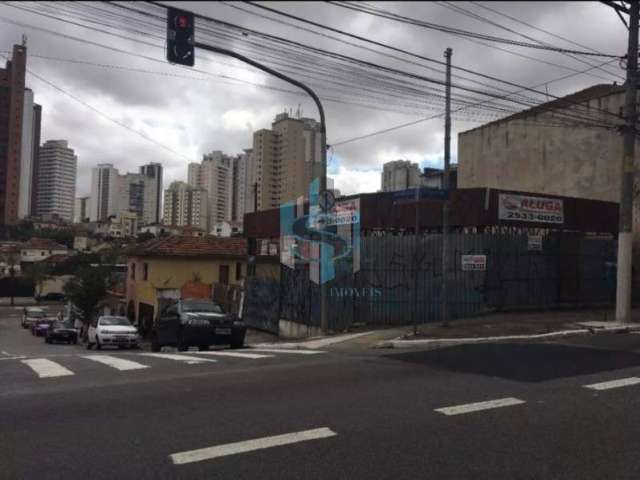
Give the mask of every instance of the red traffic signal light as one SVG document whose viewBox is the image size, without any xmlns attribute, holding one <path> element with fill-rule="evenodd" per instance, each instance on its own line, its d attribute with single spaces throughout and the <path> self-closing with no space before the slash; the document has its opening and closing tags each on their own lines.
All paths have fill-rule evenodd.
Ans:
<svg viewBox="0 0 640 480">
<path fill-rule="evenodd" d="M 187 28 L 190 26 L 189 17 L 186 15 L 180 15 L 176 17 L 176 26 L 179 28 Z"/>
</svg>

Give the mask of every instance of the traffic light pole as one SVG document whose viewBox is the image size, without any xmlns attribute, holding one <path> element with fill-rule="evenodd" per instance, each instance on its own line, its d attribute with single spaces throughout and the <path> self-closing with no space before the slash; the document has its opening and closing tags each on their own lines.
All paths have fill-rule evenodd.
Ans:
<svg viewBox="0 0 640 480">
<path fill-rule="evenodd" d="M 300 82 L 234 51 L 195 42 L 193 46 L 207 51 L 232 57 L 268 73 L 301 89 L 310 95 L 316 104 L 319 112 L 321 131 L 321 161 L 319 166 L 317 162 L 313 162 L 313 178 L 319 178 L 319 188 L 320 192 L 326 191 L 327 184 L 326 177 L 327 166 L 326 157 L 326 127 L 324 110 L 319 98 L 311 88 Z M 324 231 L 321 229 L 321 243 L 319 251 L 319 271 L 320 297 L 320 319 L 321 329 L 323 333 L 327 333 L 328 329 L 327 287 L 322 277 L 322 267 L 324 264 L 323 259 Z"/>
</svg>

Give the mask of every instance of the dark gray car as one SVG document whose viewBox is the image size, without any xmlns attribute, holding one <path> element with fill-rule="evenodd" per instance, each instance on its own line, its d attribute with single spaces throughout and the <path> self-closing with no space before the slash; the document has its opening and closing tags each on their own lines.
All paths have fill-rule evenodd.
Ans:
<svg viewBox="0 0 640 480">
<path fill-rule="evenodd" d="M 151 345 L 152 351 L 159 352 L 162 346 L 173 346 L 181 351 L 185 351 L 191 346 L 196 346 L 203 350 L 207 350 L 210 345 L 228 345 L 232 348 L 241 348 L 244 344 L 246 326 L 237 316 L 226 312 L 220 305 L 210 300 L 196 299 L 198 300 L 181 300 L 176 303 L 165 308 L 160 314 L 151 332 Z"/>
</svg>

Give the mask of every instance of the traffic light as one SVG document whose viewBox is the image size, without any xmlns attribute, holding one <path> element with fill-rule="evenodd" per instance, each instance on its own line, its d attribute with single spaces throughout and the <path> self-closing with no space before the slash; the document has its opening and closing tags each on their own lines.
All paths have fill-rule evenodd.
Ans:
<svg viewBox="0 0 640 480">
<path fill-rule="evenodd" d="M 167 13 L 167 59 L 169 62 L 188 66 L 194 66 L 194 61 L 195 44 L 194 37 L 194 16 L 192 12 L 185 11 L 173 8 L 168 8 Z"/>
</svg>

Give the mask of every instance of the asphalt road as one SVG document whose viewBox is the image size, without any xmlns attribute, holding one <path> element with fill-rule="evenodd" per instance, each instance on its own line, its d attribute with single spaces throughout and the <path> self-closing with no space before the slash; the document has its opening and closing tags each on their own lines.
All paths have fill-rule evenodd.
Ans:
<svg viewBox="0 0 640 480">
<path fill-rule="evenodd" d="M 0 479 L 427 479 L 636 479 L 640 477 L 640 334 L 596 336 L 557 343 L 478 345 L 430 351 L 377 351 L 342 348 L 313 354 L 241 350 L 240 354 L 266 355 L 254 358 L 188 353 L 171 359 L 145 356 L 140 352 L 96 351 L 39 343 L 5 317 L 0 318 L 0 350 L 10 354 L 0 356 Z M 36 363 L 34 369 L 24 361 L 45 359 L 72 373 L 41 378 L 37 371 L 61 374 L 64 370 Z M 140 366 L 125 371 L 120 359 Z M 102 361 L 84 357 L 98 354 Z"/>
</svg>

